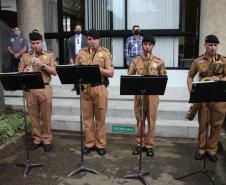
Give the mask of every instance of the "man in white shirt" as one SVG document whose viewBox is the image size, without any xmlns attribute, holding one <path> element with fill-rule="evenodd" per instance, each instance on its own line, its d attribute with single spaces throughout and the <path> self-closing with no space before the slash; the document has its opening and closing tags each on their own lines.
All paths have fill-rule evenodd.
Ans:
<svg viewBox="0 0 226 185">
<path fill-rule="evenodd" d="M 76 24 L 74 27 L 74 31 L 75 33 L 71 38 L 70 36 L 69 45 L 69 55 L 70 63 L 73 64 L 74 62 L 74 60 L 76 56 L 80 49 L 86 46 L 86 38 L 83 34 L 82 36 L 82 28 L 80 24 Z"/>
<path fill-rule="evenodd" d="M 80 50 L 82 48 L 86 46 L 86 36 L 82 35 L 82 28 L 80 24 L 76 24 L 74 27 L 74 31 L 75 33 L 71 38 L 70 36 L 69 45 L 69 54 L 70 64 L 74 64 L 74 63 L 76 56 Z M 75 84 L 73 89 L 71 90 L 74 91 L 76 90 L 76 84 Z M 77 93 L 78 95 L 78 92 Z"/>
</svg>

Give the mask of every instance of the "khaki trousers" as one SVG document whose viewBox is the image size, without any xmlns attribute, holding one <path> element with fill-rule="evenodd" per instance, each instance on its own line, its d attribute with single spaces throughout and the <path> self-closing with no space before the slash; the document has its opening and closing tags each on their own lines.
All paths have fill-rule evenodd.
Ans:
<svg viewBox="0 0 226 185">
<path fill-rule="evenodd" d="M 81 94 L 83 113 L 83 119 L 85 134 L 85 147 L 89 147 L 90 148 L 95 146 L 98 148 L 105 148 L 106 146 L 106 138 L 105 121 L 105 117 L 107 109 L 107 103 L 108 93 L 106 88 L 103 84 L 99 86 L 93 87 L 92 86 L 90 91 L 85 93 L 83 91 Z"/>
<path fill-rule="evenodd" d="M 28 92 L 26 92 L 26 97 L 28 110 L 31 118 L 32 124 L 32 136 L 34 141 L 33 142 L 37 144 L 43 143 L 44 144 L 50 144 L 52 140 L 51 125 L 52 104 L 52 89 L 50 85 L 45 85 L 45 89 L 37 89 L 31 90 Z"/>
<path fill-rule="evenodd" d="M 198 149 L 200 154 L 205 154 L 203 153 L 207 152 L 212 155 L 217 153 L 219 140 L 220 138 L 220 129 L 224 120 L 226 107 L 226 103 L 224 102 L 212 102 L 210 103 L 202 103 L 198 116 L 199 124 L 198 143 Z M 206 142 L 206 134 L 207 136 L 206 127 L 207 123 L 208 123 L 210 127 L 210 131 L 209 136 L 207 139 L 207 143 Z M 206 149 L 206 144 L 207 144 L 207 148 Z"/>
<path fill-rule="evenodd" d="M 157 110 L 159 102 L 159 96 L 155 95 L 153 96 L 149 95 L 151 96 L 145 96 L 144 99 L 144 120 L 148 119 L 147 120 L 148 124 L 148 130 L 146 134 L 144 130 L 143 129 L 143 133 L 144 133 L 142 137 L 143 138 L 142 143 L 142 147 L 151 148 L 153 148 L 154 144 L 155 136 L 155 130 L 156 122 Z M 140 135 L 141 128 L 142 114 L 142 110 L 141 106 L 142 97 L 140 96 L 135 96 L 134 106 L 136 121 L 137 119 L 137 125 L 138 129 L 136 137 L 137 145 L 137 146 L 141 146 Z M 144 125 L 143 128 L 145 127 Z"/>
</svg>

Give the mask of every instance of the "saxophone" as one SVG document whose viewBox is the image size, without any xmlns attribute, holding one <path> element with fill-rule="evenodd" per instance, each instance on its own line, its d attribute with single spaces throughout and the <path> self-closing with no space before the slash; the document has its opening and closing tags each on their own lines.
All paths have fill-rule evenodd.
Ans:
<svg viewBox="0 0 226 185">
<path fill-rule="evenodd" d="M 222 72 L 222 69 L 223 65 L 219 60 L 215 61 L 215 57 L 214 56 L 214 61 L 210 64 L 205 76 L 207 76 L 200 81 L 208 81 L 212 80 L 212 76 L 217 75 Z M 201 107 L 201 103 L 193 103 L 189 108 L 189 109 L 185 117 L 187 119 L 190 121 L 193 120 L 196 114 L 200 108 Z"/>
</svg>

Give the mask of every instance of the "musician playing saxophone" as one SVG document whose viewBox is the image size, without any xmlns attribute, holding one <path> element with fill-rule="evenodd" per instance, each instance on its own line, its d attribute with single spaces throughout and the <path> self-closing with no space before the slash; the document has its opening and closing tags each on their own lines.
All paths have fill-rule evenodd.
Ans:
<svg viewBox="0 0 226 185">
<path fill-rule="evenodd" d="M 154 149 L 153 151 L 155 136 L 155 132 L 156 118 L 157 110 L 159 102 L 159 96 L 157 95 L 145 95 L 144 98 L 144 120 L 148 119 L 147 120 L 148 124 L 148 129 L 147 133 L 142 136 L 143 138 L 142 142 L 140 140 L 140 133 L 142 126 L 142 111 L 141 107 L 142 105 L 141 100 L 141 96 L 135 96 L 134 103 L 134 110 L 138 129 L 136 137 L 137 145 L 133 152 L 134 155 L 140 154 L 140 152 L 145 151 L 147 155 L 147 156 L 151 157 L 154 156 Z M 133 58 L 132 62 L 129 68 L 128 73 L 130 75 L 155 75 L 157 76 L 162 75 L 166 75 L 165 65 L 163 60 L 153 55 L 152 50 L 154 47 L 155 43 L 155 39 L 153 36 L 149 35 L 145 35 L 142 42 L 142 46 L 143 48 L 144 54 Z"/>
<path fill-rule="evenodd" d="M 198 119 L 199 123 L 198 144 L 198 150 L 195 155 L 195 160 L 202 160 L 206 155 L 210 161 L 215 162 L 218 160 L 217 155 L 218 146 L 220 134 L 220 129 L 222 124 L 224 120 L 226 108 L 226 102 L 211 102 L 209 103 L 200 103 L 198 107 Z M 214 35 L 209 35 L 205 37 L 205 41 L 204 45 L 205 49 L 205 53 L 194 60 L 188 73 L 187 82 L 189 92 L 191 92 L 193 79 L 198 72 L 200 81 L 207 80 L 226 80 L 226 57 L 222 56 L 217 53 L 218 46 L 220 42 L 219 42 L 218 38 Z M 206 144 L 206 124 L 208 123 L 210 127 L 210 134 L 208 138 Z"/>
<path fill-rule="evenodd" d="M 21 61 L 18 70 L 22 72 L 41 72 L 45 85 L 45 89 L 36 89 L 30 90 L 25 94 L 26 96 L 28 110 L 31 118 L 32 126 L 32 135 L 33 141 L 30 147 L 30 150 L 34 150 L 43 145 L 45 152 L 49 152 L 52 148 L 51 144 L 52 140 L 51 125 L 52 103 L 52 89 L 50 83 L 51 79 L 51 75 L 56 75 L 55 58 L 53 52 L 43 51 L 42 48 L 42 34 L 35 32 L 29 34 L 32 51 L 24 54 L 21 59 Z"/>
</svg>

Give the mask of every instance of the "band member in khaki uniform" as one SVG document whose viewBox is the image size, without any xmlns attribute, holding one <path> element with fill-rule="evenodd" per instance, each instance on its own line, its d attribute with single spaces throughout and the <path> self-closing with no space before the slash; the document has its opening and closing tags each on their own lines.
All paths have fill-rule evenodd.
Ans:
<svg viewBox="0 0 226 185">
<path fill-rule="evenodd" d="M 135 117 L 136 117 L 138 129 L 136 138 L 137 142 L 137 147 L 133 150 L 133 154 L 136 155 L 145 150 L 148 156 L 153 156 L 154 154 L 153 148 L 154 144 L 155 132 L 156 119 L 157 109 L 159 102 L 159 96 L 157 95 L 150 95 L 143 98 L 145 99 L 144 106 L 144 120 L 148 119 L 147 120 L 148 124 L 148 131 L 145 135 L 144 133 L 142 144 L 143 142 L 143 146 L 140 146 L 141 141 L 140 140 L 140 133 L 142 117 L 141 102 L 141 96 L 135 96 L 134 105 Z M 154 37 L 150 35 L 145 35 L 142 42 L 142 48 L 143 46 L 144 53 L 142 56 L 138 56 L 134 58 L 129 68 L 128 74 L 131 75 L 166 75 L 165 65 L 163 60 L 157 57 L 152 54 L 152 50 L 155 44 L 155 39 Z"/>
<path fill-rule="evenodd" d="M 106 152 L 106 139 L 105 122 L 105 118 L 107 107 L 107 102 L 108 94 L 107 89 L 103 83 L 99 84 L 88 84 L 84 85 L 84 89 L 81 94 L 82 102 L 85 133 L 86 137 L 83 153 L 86 154 L 90 153 L 95 147 L 99 155 L 104 155 Z M 108 49 L 100 47 L 100 40 L 98 31 L 93 29 L 88 31 L 87 36 L 87 48 L 82 48 L 76 57 L 75 63 L 81 65 L 99 65 L 102 78 L 107 77 L 113 77 L 114 73 L 114 68 L 112 62 L 112 58 L 110 53 Z"/>
<path fill-rule="evenodd" d="M 198 150 L 195 156 L 195 160 L 202 160 L 206 154 L 210 161 L 215 162 L 217 161 L 217 152 L 220 134 L 220 129 L 222 124 L 224 120 L 226 108 L 226 102 L 211 102 L 209 103 L 202 103 L 198 111 L 199 130 L 198 139 Z M 226 72 L 226 58 L 218 54 L 217 53 L 218 46 L 219 42 L 218 38 L 214 35 L 206 35 L 204 46 L 206 50 L 205 53 L 193 61 L 192 65 L 188 73 L 187 81 L 189 92 L 191 92 L 193 79 L 196 74 L 199 73 L 199 81 L 206 80 L 226 80 L 225 76 Z M 210 134 L 206 144 L 206 126 L 207 122 L 210 126 Z M 208 121 L 208 117 L 210 118 Z M 208 114 L 209 111 L 209 116 Z"/>
<path fill-rule="evenodd" d="M 26 93 L 26 97 L 28 109 L 31 118 L 32 124 L 32 132 L 33 142 L 29 150 L 34 150 L 43 144 L 45 152 L 49 152 L 52 149 L 51 144 L 52 139 L 51 126 L 52 102 L 52 89 L 50 85 L 51 75 L 56 75 L 55 58 L 53 52 L 43 51 L 42 48 L 42 34 L 35 32 L 29 34 L 32 51 L 27 53 L 22 56 L 20 64 L 18 70 L 22 72 L 41 72 L 42 74 L 43 80 L 45 84 L 45 89 L 38 89 L 30 90 Z"/>
</svg>

